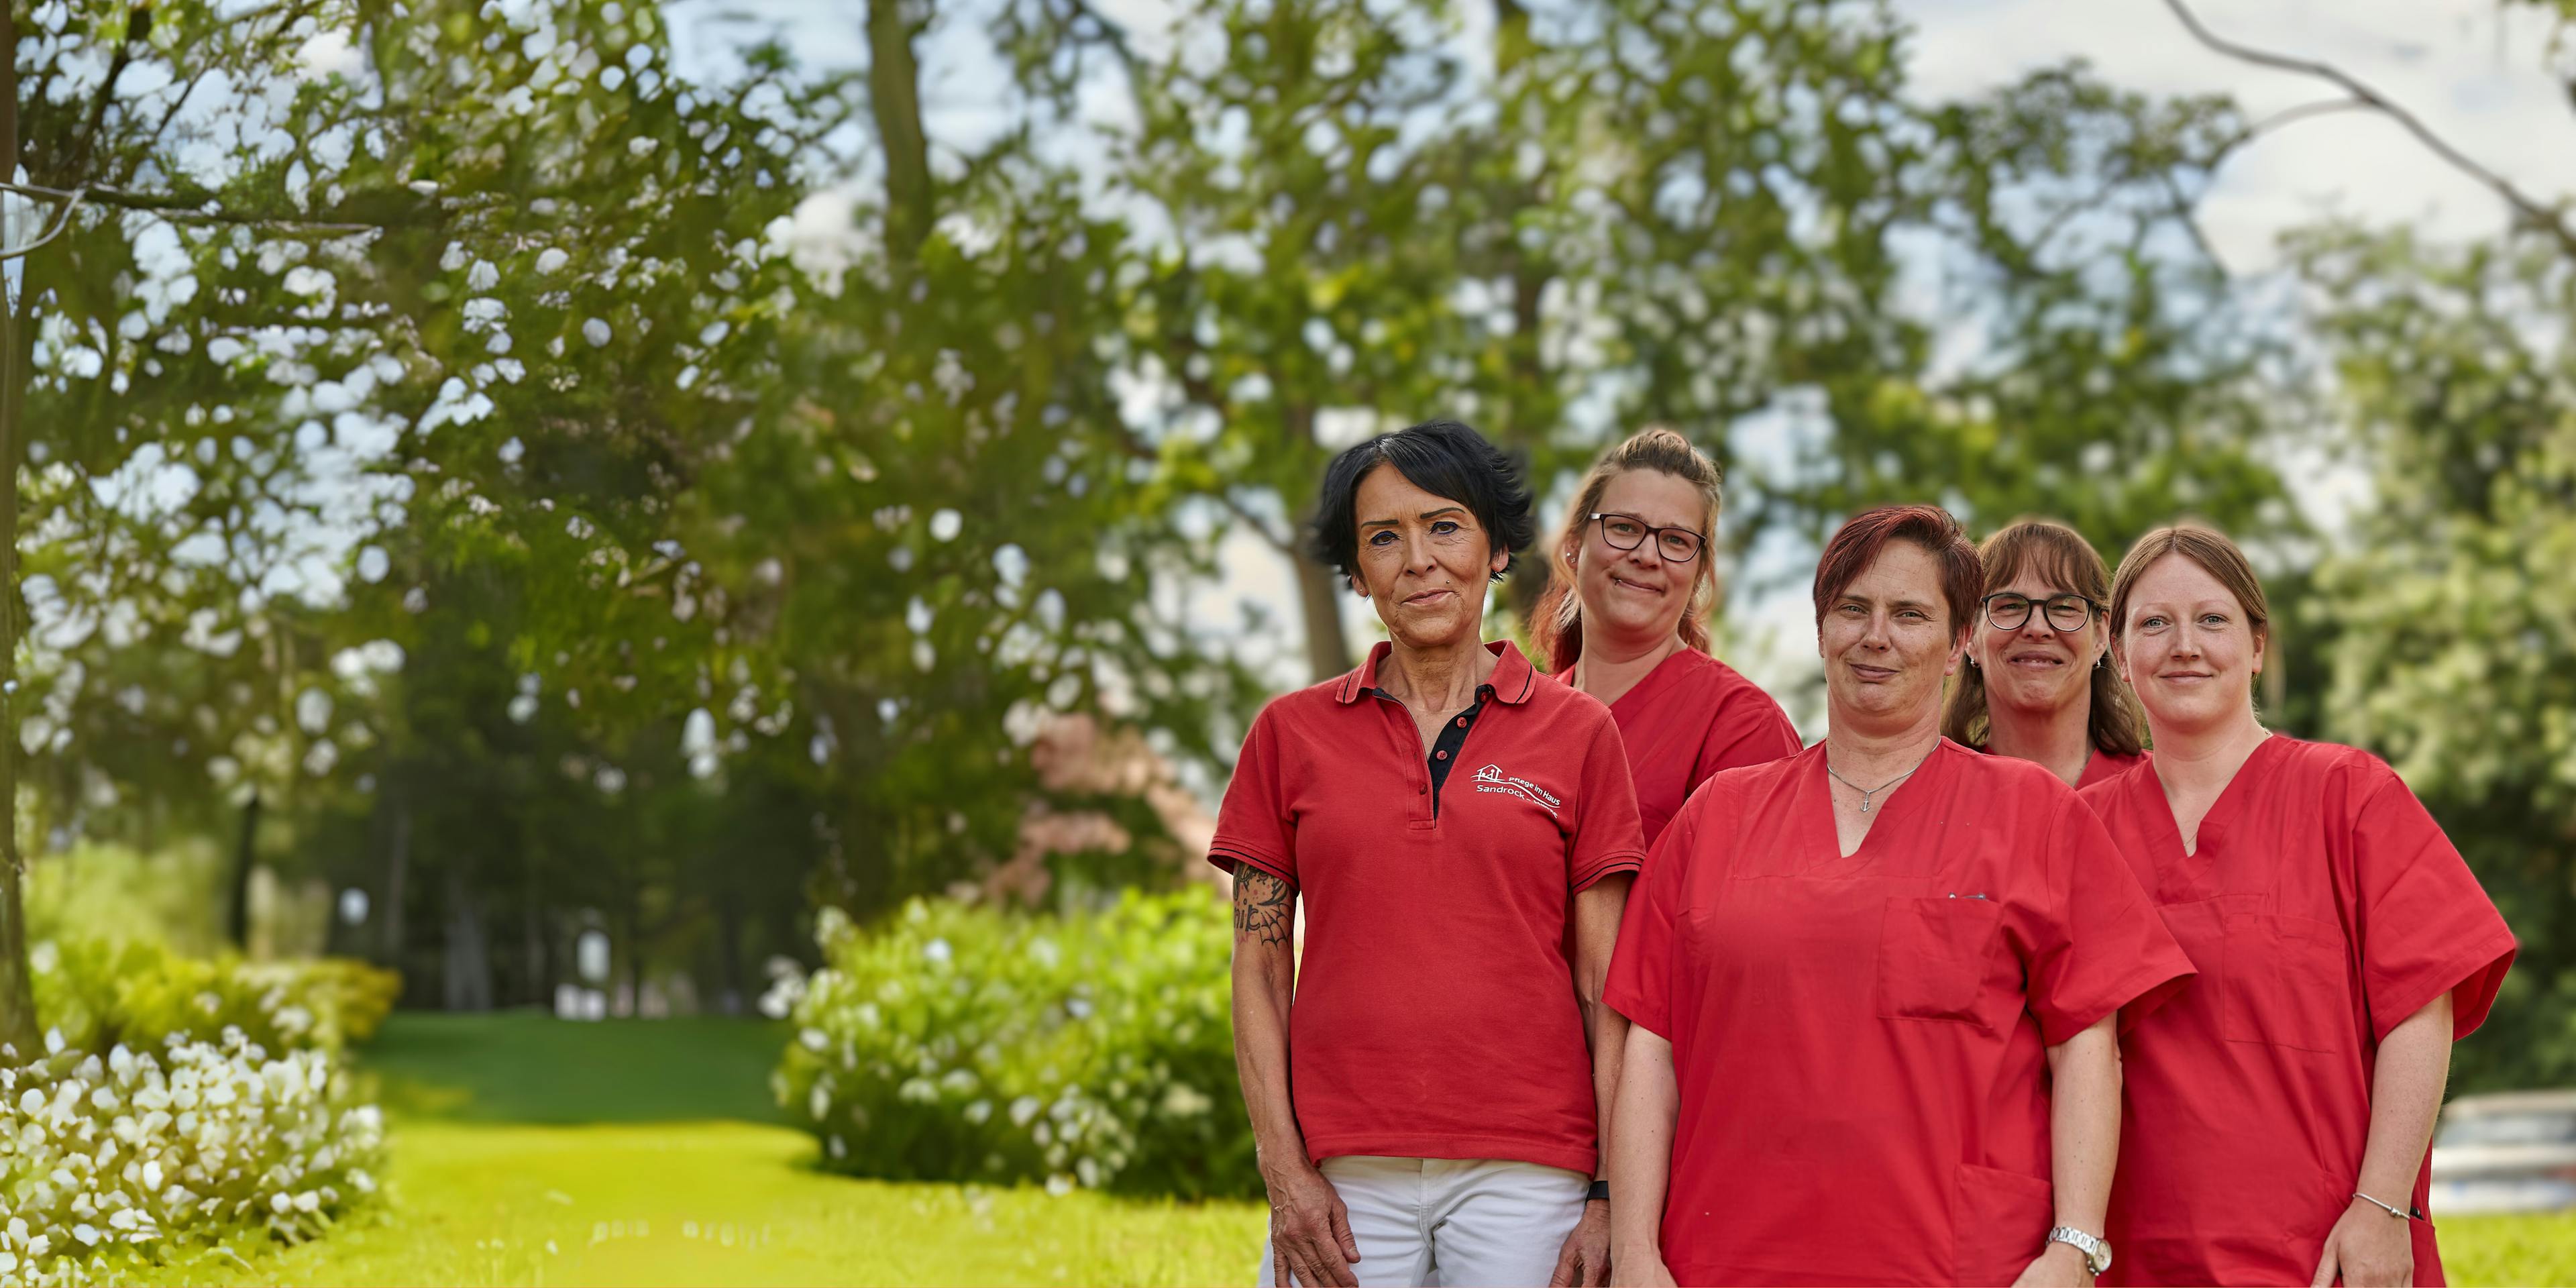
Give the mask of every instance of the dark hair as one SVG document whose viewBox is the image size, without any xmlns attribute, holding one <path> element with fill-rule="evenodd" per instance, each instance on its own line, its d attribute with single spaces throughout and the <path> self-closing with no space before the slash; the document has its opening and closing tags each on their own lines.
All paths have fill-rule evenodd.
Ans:
<svg viewBox="0 0 2576 1288">
<path fill-rule="evenodd" d="M 2099 553 L 2076 531 L 2053 520 L 2025 516 L 1991 535 L 1979 547 L 1984 573 L 1984 593 L 2002 591 L 2029 569 L 2052 588 L 2079 593 L 2106 607 L 2111 595 L 2109 573 Z M 2142 717 L 2127 688 L 2113 667 L 2098 665 L 2092 668 L 2087 735 L 2093 747 L 2112 756 L 2134 756 L 2144 748 Z M 1943 733 L 1954 741 L 1973 746 L 1985 744 L 1992 724 L 1982 671 L 1970 665 L 1957 676 L 1943 719 Z"/>
<path fill-rule="evenodd" d="M 1931 554 L 1940 566 L 1942 587 L 1952 619 L 1951 626 L 1954 642 L 1970 628 L 1983 583 L 1983 570 L 1977 552 L 1956 520 L 1944 508 L 1928 505 L 1889 505 L 1867 510 L 1847 520 L 1825 547 L 1814 579 L 1813 598 L 1819 627 L 1830 605 L 1879 557 L 1890 540 L 1909 540 Z"/>
<path fill-rule="evenodd" d="M 1309 553 L 1347 578 L 1358 576 L 1356 493 L 1362 481 L 1380 464 L 1390 465 L 1416 487 L 1466 506 L 1486 533 L 1490 549 L 1502 549 L 1513 559 L 1536 539 L 1531 497 L 1517 463 L 1472 428 L 1456 421 L 1434 420 L 1372 437 L 1337 454 L 1326 468 L 1309 534 Z"/>
<path fill-rule="evenodd" d="M 1691 575 L 1691 591 L 1677 629 L 1685 647 L 1704 653 L 1711 650 L 1711 637 L 1706 618 L 1716 590 L 1714 537 L 1722 500 L 1723 475 L 1718 466 L 1675 429 L 1655 424 L 1605 451 L 1588 473 L 1567 516 L 1562 534 L 1547 558 L 1553 576 L 1530 618 L 1533 643 L 1548 670 L 1563 670 L 1578 661 L 1584 643 L 1575 562 L 1567 549 L 1579 544 L 1610 482 L 1629 470 L 1659 471 L 1699 489 L 1706 505 L 1700 531 L 1704 547 Z"/>
</svg>

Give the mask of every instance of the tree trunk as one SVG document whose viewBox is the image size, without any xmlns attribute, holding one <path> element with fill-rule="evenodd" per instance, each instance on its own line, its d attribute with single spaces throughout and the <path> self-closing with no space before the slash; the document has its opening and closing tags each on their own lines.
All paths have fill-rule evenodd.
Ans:
<svg viewBox="0 0 2576 1288">
<path fill-rule="evenodd" d="M 256 833 L 263 800 L 255 785 L 244 808 L 241 830 L 231 882 L 231 896 L 226 931 L 228 940 L 236 950 L 247 954 L 250 946 L 250 918 L 251 876 L 256 863 Z"/>
<path fill-rule="evenodd" d="M 411 825 L 408 807 L 397 797 L 393 803 L 392 833 L 388 853 L 383 915 L 382 951 L 386 965 L 399 971 L 404 966 L 407 864 Z"/>
<path fill-rule="evenodd" d="M 728 1016 L 740 1015 L 747 1007 L 747 993 L 742 965 L 742 913 L 740 896 L 728 886 L 719 896 L 716 903 L 718 968 L 714 996 L 716 1012 Z"/>
<path fill-rule="evenodd" d="M 914 29 L 904 13 L 904 0 L 868 0 L 866 30 L 871 53 L 869 73 L 870 100 L 886 168 L 885 240 L 889 255 L 897 267 L 908 271 L 932 226 L 935 209 L 920 102 L 918 65 L 913 45 Z"/>
<path fill-rule="evenodd" d="M 490 957 L 482 916 L 463 877 L 451 866 L 447 882 L 448 908 L 442 998 L 445 1008 L 452 1011 L 486 1011 L 492 1004 Z"/>
<path fill-rule="evenodd" d="M 1320 682 L 1340 675 L 1354 666 L 1343 632 L 1341 613 L 1343 595 L 1350 593 L 1341 574 L 1302 554 L 1293 555 L 1306 633 L 1306 645 L 1313 681 Z"/>
<path fill-rule="evenodd" d="M 0 681 L 0 792 L 0 1040 L 25 1059 L 38 1053 L 41 1028 L 33 1001 L 29 950 L 21 894 L 24 861 L 17 839 L 18 720 L 15 714 L 15 659 L 22 623 L 16 542 L 19 515 L 18 472 L 25 455 L 21 424 L 32 359 L 32 290 L 24 289 L 25 260 L 0 271 L 0 280 L 21 286 L 15 293 L 0 287 Z M 0 176 L 15 176 L 19 162 L 18 113 L 14 3 L 0 5 Z M 0 242 L 7 239 L 5 216 L 0 216 Z"/>
</svg>

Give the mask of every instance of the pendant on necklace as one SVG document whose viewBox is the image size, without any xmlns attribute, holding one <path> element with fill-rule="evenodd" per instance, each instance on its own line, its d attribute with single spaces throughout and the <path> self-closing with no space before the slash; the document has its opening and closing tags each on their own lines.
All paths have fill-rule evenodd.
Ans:
<svg viewBox="0 0 2576 1288">
<path fill-rule="evenodd" d="M 1860 812 L 1866 814 L 1870 813 L 1872 807 L 1869 798 L 1865 795 L 1863 801 L 1860 806 Z"/>
</svg>

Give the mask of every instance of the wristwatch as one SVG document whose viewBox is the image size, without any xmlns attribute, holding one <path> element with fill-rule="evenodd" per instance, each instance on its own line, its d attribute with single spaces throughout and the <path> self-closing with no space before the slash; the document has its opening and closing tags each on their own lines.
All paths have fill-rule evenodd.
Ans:
<svg viewBox="0 0 2576 1288">
<path fill-rule="evenodd" d="M 1586 1197 L 1586 1201 L 1608 1201 L 1610 1196 L 1609 1189 L 1606 1179 L 1594 1179 L 1590 1184 Z"/>
<path fill-rule="evenodd" d="M 2097 1277 L 2106 1272 L 2112 1263 L 2112 1247 L 2107 1241 L 2072 1227 L 2051 1228 L 2047 1236 L 2047 1242 L 2068 1244 L 2076 1249 L 2084 1258 L 2089 1273 Z"/>
</svg>

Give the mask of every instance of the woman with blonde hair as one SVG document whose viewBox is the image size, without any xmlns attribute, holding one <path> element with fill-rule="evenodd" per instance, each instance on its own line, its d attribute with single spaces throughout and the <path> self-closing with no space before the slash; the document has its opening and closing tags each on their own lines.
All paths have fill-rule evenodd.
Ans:
<svg viewBox="0 0 2576 1288">
<path fill-rule="evenodd" d="M 2107 664 L 2109 575 L 2102 558 L 2080 534 L 2053 520 L 2026 516 L 1989 536 L 1979 547 L 1985 587 L 1965 659 L 1969 665 L 1954 682 L 1943 716 L 1943 735 L 1965 746 L 2037 762 L 2077 789 L 2113 778 L 2144 761 L 2140 718 L 2118 674 Z"/>
<path fill-rule="evenodd" d="M 2357 749 L 2276 735 L 2261 725 L 2252 697 L 2271 642 L 2265 594 L 2241 550 L 2221 532 L 2188 523 L 2147 533 L 2122 560 L 2109 595 L 2113 663 L 2137 692 L 2156 742 L 2150 766 L 2082 792 L 2201 974 L 2196 986 L 2138 1022 L 2123 1041 L 2126 1105 L 2110 1219 L 2117 1282 L 2147 1284 L 2290 1283 L 2373 1285 L 2444 1282 L 2427 1204 L 2427 1146 L 2442 1099 L 2451 1045 L 2483 1022 L 2517 948 L 2513 936 L 2461 856 L 2401 779 L 2381 759 Z"/>
<path fill-rule="evenodd" d="M 1533 646 L 1558 679 L 1610 706 L 1634 776 L 1645 837 L 1650 846 L 1696 787 L 1721 769 L 1763 763 L 1799 752 L 1802 744 L 1779 705 L 1757 686 L 1713 656 L 1707 619 L 1717 593 L 1713 544 L 1722 498 L 1722 477 L 1717 465 L 1670 427 L 1648 428 L 1606 451 L 1588 473 L 1549 555 L 1554 575 L 1533 616 Z"/>
</svg>

